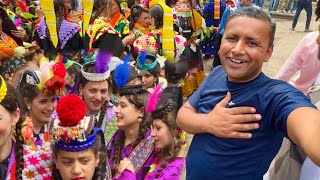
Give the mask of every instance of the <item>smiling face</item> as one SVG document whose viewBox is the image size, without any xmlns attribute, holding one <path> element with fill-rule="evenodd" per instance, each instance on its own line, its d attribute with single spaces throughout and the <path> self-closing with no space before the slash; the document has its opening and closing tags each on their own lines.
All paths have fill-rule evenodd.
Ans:
<svg viewBox="0 0 320 180">
<path fill-rule="evenodd" d="M 260 74 L 262 67 L 263 63 L 268 61 L 272 54 L 273 50 L 273 44 L 271 47 L 269 44 L 270 38 L 270 26 L 267 22 L 249 17 L 239 16 L 241 17 L 235 17 L 229 20 L 226 27 L 223 38 L 222 37 L 221 47 L 219 53 L 222 65 L 224 68 L 228 76 L 228 80 L 231 82 L 247 82 L 256 78 Z"/>
<path fill-rule="evenodd" d="M 63 180 L 92 180 L 95 170 L 99 163 L 99 156 L 94 154 L 94 152 L 91 148 L 84 151 L 76 152 L 68 152 L 60 150 L 55 158 L 55 161 L 57 169 L 58 169 Z"/>
<path fill-rule="evenodd" d="M 121 95 L 119 104 L 115 111 L 116 112 L 117 122 L 116 124 L 119 129 L 125 130 L 131 127 L 134 127 L 139 126 L 138 119 L 139 117 L 143 117 L 144 115 L 144 110 L 143 108 L 139 109 L 133 104 L 129 102 L 126 96 L 122 96 Z"/>
<path fill-rule="evenodd" d="M 40 124 L 48 123 L 51 118 L 52 114 L 54 111 L 55 110 L 57 101 L 56 100 L 56 96 L 54 95 L 47 95 L 41 92 L 30 102 L 32 103 L 28 102 L 26 103 L 29 108 L 30 106 L 30 115 L 32 118 L 34 122 L 38 122 Z"/>
<path fill-rule="evenodd" d="M 172 133 L 166 124 L 160 119 L 154 119 L 151 128 L 151 136 L 154 138 L 155 142 L 156 148 L 160 150 L 162 149 L 169 148 L 170 145 L 172 145 L 174 137 Z"/>
<path fill-rule="evenodd" d="M 92 114 L 96 113 L 96 112 L 100 111 L 101 108 L 103 104 L 104 104 L 108 97 L 108 92 L 109 84 L 107 80 L 103 81 L 97 82 L 87 82 L 84 87 L 80 87 L 80 89 L 79 90 L 83 97 L 84 102 L 85 102 L 87 107 L 87 111 Z"/>
</svg>

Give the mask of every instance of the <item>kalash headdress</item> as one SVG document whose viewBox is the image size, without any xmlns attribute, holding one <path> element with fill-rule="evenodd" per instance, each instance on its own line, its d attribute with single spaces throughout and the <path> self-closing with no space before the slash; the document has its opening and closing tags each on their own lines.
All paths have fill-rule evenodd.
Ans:
<svg viewBox="0 0 320 180">
<path fill-rule="evenodd" d="M 54 124 L 51 133 L 51 138 L 55 147 L 61 150 L 69 152 L 76 152 L 83 151 L 93 146 L 96 140 L 97 134 L 102 129 L 93 127 L 93 118 L 90 116 L 86 116 L 86 106 L 83 100 L 79 96 L 73 95 L 68 95 L 63 97 L 58 101 L 56 111 L 59 118 L 54 120 Z"/>
<path fill-rule="evenodd" d="M 177 105 L 173 100 L 166 98 L 168 97 L 160 96 L 162 95 L 162 91 L 161 84 L 158 84 L 154 90 L 149 96 L 148 101 L 146 108 L 146 112 L 151 113 L 151 116 L 153 120 L 156 119 L 160 119 L 162 118 L 168 113 L 175 109 L 177 109 Z M 186 143 L 185 137 L 186 139 L 186 134 L 183 130 L 179 129 L 177 129 L 178 133 L 179 133 L 179 137 L 182 142 L 183 147 L 185 147 Z M 158 102 L 162 100 L 164 102 L 160 103 Z"/>
<path fill-rule="evenodd" d="M 28 70 L 23 73 L 27 75 L 23 75 L 20 81 L 19 88 L 24 88 L 20 86 L 22 82 L 22 81 L 26 81 L 26 83 L 32 85 L 37 86 L 39 90 L 45 93 L 52 93 L 57 94 L 61 92 L 62 92 L 65 87 L 66 83 L 65 78 L 66 73 L 66 69 L 63 63 L 62 62 L 50 61 L 50 62 L 45 58 L 41 58 L 40 63 L 40 71 L 34 70 Z"/>
<path fill-rule="evenodd" d="M 108 79 L 110 75 L 111 71 L 110 67 L 109 69 L 109 64 L 111 60 L 112 56 L 112 54 L 104 51 L 105 50 L 100 49 L 95 59 L 95 61 L 84 64 L 82 68 L 81 69 L 81 73 L 85 78 L 86 79 L 90 81 L 103 81 Z M 94 66 L 95 68 L 95 72 L 93 73 L 87 72 L 88 69 L 86 68 Z"/>
<path fill-rule="evenodd" d="M 131 95 L 143 93 L 149 92 L 142 86 L 144 85 L 127 85 L 129 86 L 125 86 L 120 89 L 120 96 Z"/>
</svg>

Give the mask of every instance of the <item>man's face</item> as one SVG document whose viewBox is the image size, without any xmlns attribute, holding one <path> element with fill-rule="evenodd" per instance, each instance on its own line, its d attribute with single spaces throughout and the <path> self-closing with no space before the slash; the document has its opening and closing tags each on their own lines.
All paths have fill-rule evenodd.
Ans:
<svg viewBox="0 0 320 180">
<path fill-rule="evenodd" d="M 273 51 L 273 46 L 269 47 L 269 32 L 271 27 L 267 22 L 249 17 L 235 17 L 229 21 L 225 29 L 224 35 L 222 39 L 221 46 L 219 53 L 222 64 L 225 70 L 228 75 L 228 80 L 232 82 L 247 82 L 254 79 L 260 74 L 262 67 L 263 63 L 268 61 Z"/>
<path fill-rule="evenodd" d="M 318 45 L 318 57 L 320 61 L 320 25 L 319 23 L 318 29 L 319 33 L 317 38 L 316 41 Z"/>
<path fill-rule="evenodd" d="M 247 6 L 251 4 L 253 0 L 243 0 L 241 1 L 244 6 Z"/>
</svg>

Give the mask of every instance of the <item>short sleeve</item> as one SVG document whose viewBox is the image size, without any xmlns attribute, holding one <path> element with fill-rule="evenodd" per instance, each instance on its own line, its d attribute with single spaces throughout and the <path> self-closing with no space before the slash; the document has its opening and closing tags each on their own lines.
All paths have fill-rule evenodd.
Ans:
<svg viewBox="0 0 320 180">
<path fill-rule="evenodd" d="M 288 84 L 284 85 L 279 87 L 273 87 L 273 90 L 269 91 L 269 92 L 271 92 L 266 94 L 265 98 L 270 97 L 268 98 L 273 97 L 272 104 L 275 106 L 271 108 L 271 112 L 273 108 L 274 110 L 274 123 L 275 127 L 284 133 L 286 137 L 288 137 L 287 128 L 287 119 L 291 112 L 298 108 L 303 107 L 307 107 L 316 108 L 305 95 L 295 88 Z M 274 92 L 278 92 L 279 93 L 274 93 Z"/>
</svg>

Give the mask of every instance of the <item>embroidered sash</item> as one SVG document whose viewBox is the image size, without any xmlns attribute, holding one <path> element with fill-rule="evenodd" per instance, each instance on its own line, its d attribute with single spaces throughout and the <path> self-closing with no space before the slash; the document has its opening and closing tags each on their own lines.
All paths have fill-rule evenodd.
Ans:
<svg viewBox="0 0 320 180">
<path fill-rule="evenodd" d="M 133 164 L 135 173 L 136 173 L 141 169 L 144 164 L 148 159 L 151 155 L 155 147 L 153 138 L 150 136 L 143 140 L 133 149 L 128 157 L 128 158 L 132 163 Z M 118 172 L 115 175 L 116 178 L 119 175 Z"/>
<path fill-rule="evenodd" d="M 108 107 L 106 111 L 107 111 L 105 116 L 103 120 L 101 129 L 102 129 L 104 133 L 105 142 L 106 146 L 110 141 L 116 132 L 117 132 L 118 128 L 116 125 L 117 118 L 114 111 L 113 107 Z"/>
</svg>

